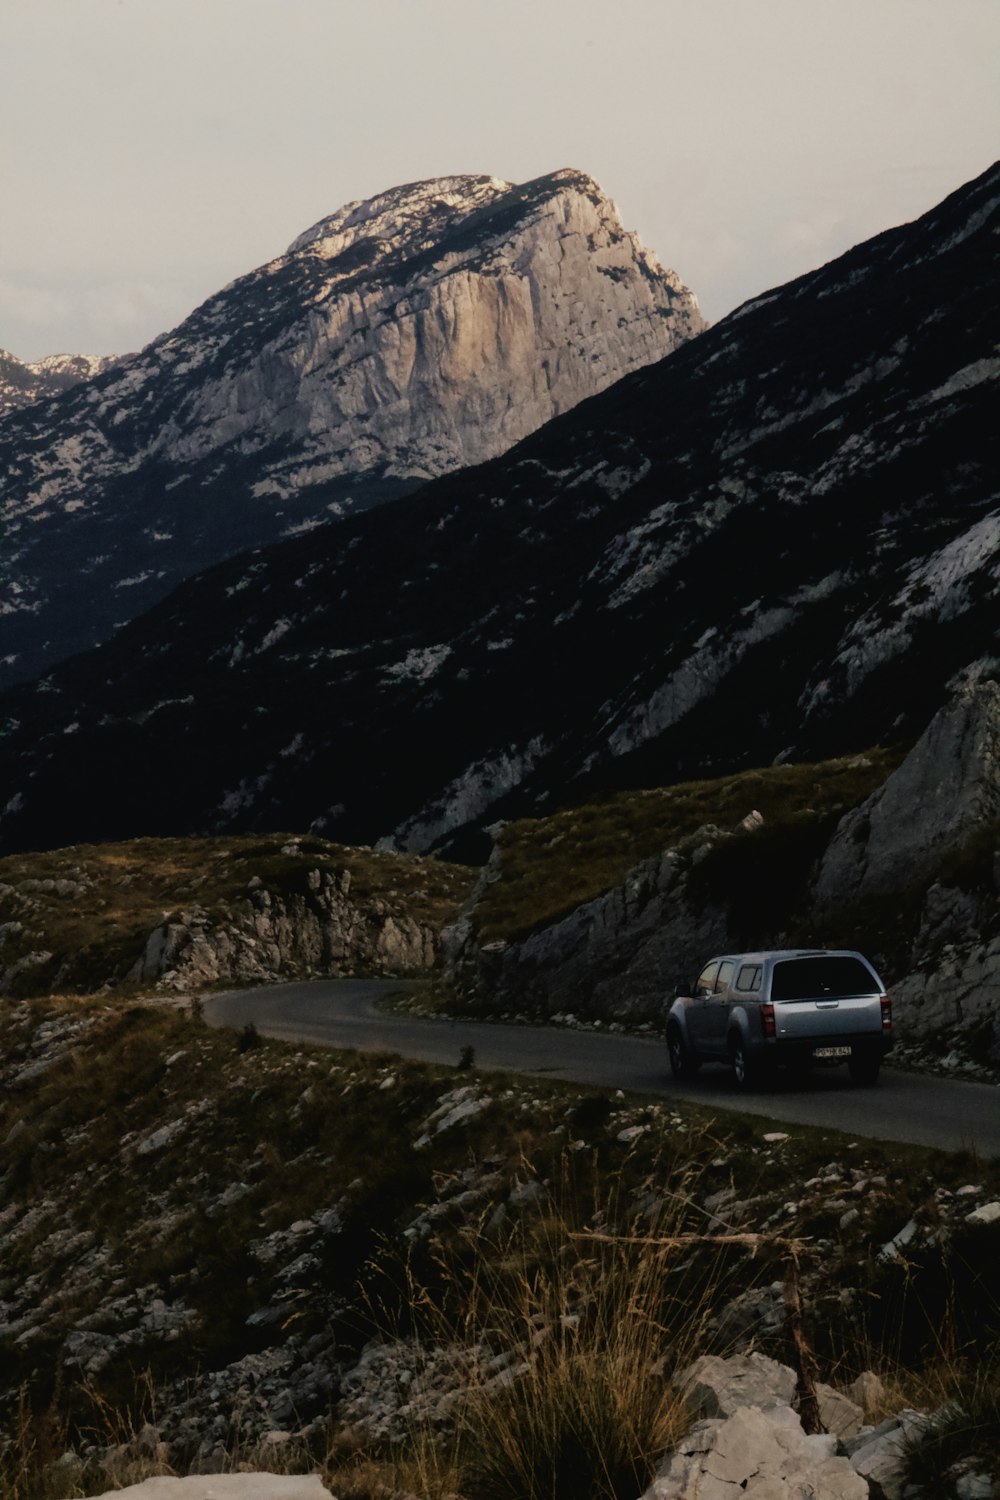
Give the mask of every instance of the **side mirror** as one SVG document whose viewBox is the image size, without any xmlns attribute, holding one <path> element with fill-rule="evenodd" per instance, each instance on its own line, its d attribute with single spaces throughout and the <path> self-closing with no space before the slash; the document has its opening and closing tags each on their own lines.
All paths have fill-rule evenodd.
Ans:
<svg viewBox="0 0 1000 1500">
<path fill-rule="evenodd" d="M 695 999 L 703 999 L 708 997 L 714 993 L 712 987 L 702 986 L 694 990 L 693 995 Z"/>
</svg>

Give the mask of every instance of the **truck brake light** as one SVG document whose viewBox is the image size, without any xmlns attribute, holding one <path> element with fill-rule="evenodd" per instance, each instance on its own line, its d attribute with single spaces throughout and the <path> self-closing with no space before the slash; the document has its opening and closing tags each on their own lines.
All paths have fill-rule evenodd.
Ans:
<svg viewBox="0 0 1000 1500">
<path fill-rule="evenodd" d="M 882 995 L 880 999 L 882 1027 L 883 1031 L 891 1030 L 892 1026 L 892 1004 L 891 1000 L 888 996 Z"/>
<path fill-rule="evenodd" d="M 763 1035 L 772 1038 L 776 1037 L 776 1029 L 775 1012 L 773 1004 L 769 1003 L 765 1003 L 760 1006 L 760 1013 Z"/>
</svg>

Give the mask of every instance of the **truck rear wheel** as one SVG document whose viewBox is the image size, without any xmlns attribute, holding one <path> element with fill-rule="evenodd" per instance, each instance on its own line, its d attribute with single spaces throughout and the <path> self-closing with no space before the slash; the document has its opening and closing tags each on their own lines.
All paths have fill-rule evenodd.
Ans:
<svg viewBox="0 0 1000 1500">
<path fill-rule="evenodd" d="M 737 1033 L 729 1041 L 729 1053 L 737 1087 L 742 1091 L 748 1092 L 764 1086 L 773 1079 L 773 1070 L 767 1063 L 763 1063 L 752 1057 L 748 1051 L 741 1036 Z"/>
</svg>

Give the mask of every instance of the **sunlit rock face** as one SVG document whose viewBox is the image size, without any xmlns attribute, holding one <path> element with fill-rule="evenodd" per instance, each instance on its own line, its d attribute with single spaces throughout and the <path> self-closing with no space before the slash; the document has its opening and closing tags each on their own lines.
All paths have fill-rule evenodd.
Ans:
<svg viewBox="0 0 1000 1500">
<path fill-rule="evenodd" d="M 0 431 L 0 511 L 8 563 L 0 598 L 5 618 L 0 683 L 29 676 L 55 659 L 95 643 L 165 594 L 179 579 L 250 546 L 300 532 L 404 493 L 428 478 L 496 456 L 544 423 L 633 370 L 660 358 L 705 327 L 694 297 L 622 224 L 614 205 L 585 174 L 567 169 L 519 187 L 490 177 L 450 177 L 411 184 L 347 206 L 299 237 L 287 252 L 213 296 L 178 327 L 100 378 L 10 416 Z"/>
</svg>

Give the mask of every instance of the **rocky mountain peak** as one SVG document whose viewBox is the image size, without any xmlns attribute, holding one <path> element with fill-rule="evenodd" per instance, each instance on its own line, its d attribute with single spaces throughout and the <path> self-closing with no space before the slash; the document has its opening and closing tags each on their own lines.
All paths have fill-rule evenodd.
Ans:
<svg viewBox="0 0 1000 1500">
<path fill-rule="evenodd" d="M 472 213 L 510 192 L 514 185 L 504 180 L 483 175 L 459 175 L 422 180 L 390 189 L 369 199 L 350 202 L 299 235 L 288 248 L 288 255 L 308 249 L 325 259 L 333 259 L 359 242 L 370 240 L 392 243 L 400 249 L 423 248 Z"/>
<path fill-rule="evenodd" d="M 694 296 L 623 228 L 618 212 L 589 177 L 569 169 L 517 186 L 486 176 L 447 177 L 412 183 L 345 206 L 301 235 L 286 253 L 229 285 L 119 369 L 52 403 L 13 416 L 0 434 L 0 515 L 7 539 L 8 575 L 0 590 L 6 649 L 0 680 L 14 681 L 99 640 L 162 597 L 182 578 L 251 546 L 294 535 L 407 492 L 427 479 L 496 457 L 541 425 L 630 372 L 665 356 L 705 327 Z"/>
</svg>

